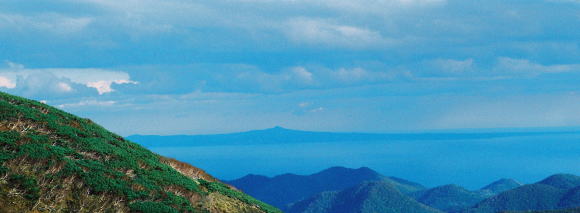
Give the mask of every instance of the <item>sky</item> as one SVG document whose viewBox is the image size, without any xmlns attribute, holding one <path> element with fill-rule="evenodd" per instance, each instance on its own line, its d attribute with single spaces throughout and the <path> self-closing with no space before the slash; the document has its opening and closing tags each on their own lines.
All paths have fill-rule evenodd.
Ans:
<svg viewBox="0 0 580 213">
<path fill-rule="evenodd" d="M 142 134 L 202 134 L 232 132 L 281 126 L 288 128 L 321 131 L 392 132 L 485 128 L 580 127 L 580 0 L 356 0 L 124 0 L 3 0 L 0 4 L 0 90 L 40 101 L 92 120 L 121 135 Z"/>
</svg>

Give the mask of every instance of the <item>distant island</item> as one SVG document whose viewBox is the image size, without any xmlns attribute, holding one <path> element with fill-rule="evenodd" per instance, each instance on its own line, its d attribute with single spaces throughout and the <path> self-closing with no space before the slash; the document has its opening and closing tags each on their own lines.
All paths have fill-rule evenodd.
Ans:
<svg viewBox="0 0 580 213">
<path fill-rule="evenodd" d="M 126 138 L 137 142 L 147 147 L 171 147 L 194 146 L 238 145 L 288 144 L 291 143 L 303 143 L 368 141 L 404 141 L 427 140 L 463 140 L 486 139 L 525 136 L 533 136 L 557 134 L 578 134 L 580 131 L 519 131 L 477 132 L 455 133 L 351 133 L 329 132 L 321 132 L 297 130 L 288 129 L 278 126 L 268 129 L 247 131 L 245 132 L 222 134 L 190 135 L 169 135 L 165 136 L 157 135 L 131 135 Z"/>
</svg>

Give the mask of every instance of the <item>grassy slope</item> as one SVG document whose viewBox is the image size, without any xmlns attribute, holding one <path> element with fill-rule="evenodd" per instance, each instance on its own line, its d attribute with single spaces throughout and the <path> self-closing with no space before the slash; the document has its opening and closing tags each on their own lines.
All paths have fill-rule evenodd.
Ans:
<svg viewBox="0 0 580 213">
<path fill-rule="evenodd" d="M 219 182 L 212 178 L 192 176 L 179 171 L 170 165 L 169 160 L 106 130 L 87 119 L 83 119 L 38 102 L 0 93 L 0 212 L 47 211 L 102 212 L 107 210 L 145 212 L 278 212 L 275 208 L 254 199 Z"/>
</svg>

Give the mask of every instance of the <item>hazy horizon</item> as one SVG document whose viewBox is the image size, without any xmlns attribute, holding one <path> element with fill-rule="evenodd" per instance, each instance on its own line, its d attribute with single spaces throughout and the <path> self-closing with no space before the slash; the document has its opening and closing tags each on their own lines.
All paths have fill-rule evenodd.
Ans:
<svg viewBox="0 0 580 213">
<path fill-rule="evenodd" d="M 270 127 L 255 129 L 242 129 L 233 131 L 215 132 L 194 133 L 184 134 L 137 134 L 121 135 L 125 137 L 140 135 L 147 136 L 145 135 L 174 136 L 178 136 L 182 135 L 187 136 L 208 135 L 231 134 L 274 129 L 279 128 L 290 130 L 310 132 L 337 133 L 350 133 L 373 134 L 431 134 L 429 133 L 438 134 L 452 133 L 465 134 L 492 133 L 515 133 L 538 132 L 575 132 L 580 131 L 580 126 L 568 126 L 546 127 L 517 127 L 509 128 L 511 127 L 497 128 L 469 128 L 447 129 L 426 129 L 418 130 L 396 131 L 382 131 L 378 132 L 364 131 L 350 131 L 346 130 L 342 131 L 332 131 L 318 130 L 300 129 L 288 128 L 276 125 Z"/>
</svg>

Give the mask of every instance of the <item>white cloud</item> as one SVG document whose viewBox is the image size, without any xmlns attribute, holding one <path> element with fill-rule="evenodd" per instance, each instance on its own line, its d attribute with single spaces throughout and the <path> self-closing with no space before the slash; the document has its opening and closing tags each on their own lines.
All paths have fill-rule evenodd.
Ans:
<svg viewBox="0 0 580 213">
<path fill-rule="evenodd" d="M 126 80 L 117 80 L 109 81 L 103 80 L 101 81 L 88 82 L 87 81 L 86 86 L 91 87 L 96 89 L 100 95 L 107 93 L 113 92 L 114 91 L 111 86 L 114 84 L 137 84 L 137 82 Z"/>
<path fill-rule="evenodd" d="M 580 71 L 580 65 L 576 64 L 566 64 L 548 65 L 544 65 L 537 63 L 535 63 L 525 59 L 517 59 L 511 58 L 503 57 L 498 59 L 497 67 L 498 71 L 517 73 L 533 76 L 538 75 L 544 73 L 558 73 L 576 71 Z"/>
<path fill-rule="evenodd" d="M 5 61 L 7 65 L 10 69 L 23 69 L 24 67 L 24 65 L 20 64 L 10 61 Z"/>
<path fill-rule="evenodd" d="M 57 85 L 57 86 L 61 91 L 65 92 L 69 92 L 73 91 L 73 88 L 68 84 L 63 82 L 59 82 Z"/>
<path fill-rule="evenodd" d="M 361 84 L 376 82 L 387 81 L 395 79 L 396 76 L 393 73 L 377 71 L 369 71 L 363 68 L 359 67 L 353 68 L 340 68 L 332 72 L 332 76 L 331 77 L 336 79 L 340 82 L 349 84 L 358 83 L 363 83 Z"/>
<path fill-rule="evenodd" d="M 306 114 L 309 113 L 315 113 L 322 112 L 326 110 L 324 107 L 315 105 L 311 102 L 301 102 L 297 104 L 298 108 L 296 108 L 291 112 L 295 115 L 301 116 Z"/>
<path fill-rule="evenodd" d="M 116 101 L 107 101 L 89 100 L 82 100 L 80 101 L 75 103 L 61 104 L 56 107 L 63 108 L 73 108 L 91 106 L 112 106 L 116 104 Z"/>
<path fill-rule="evenodd" d="M 473 71 L 474 67 L 474 60 L 471 58 L 463 60 L 447 59 L 437 59 L 432 62 L 440 71 L 450 73 L 454 73 L 458 74 L 463 73 L 470 71 Z"/>
<path fill-rule="evenodd" d="M 410 72 L 410 78 L 416 80 L 450 80 L 454 81 L 467 80 L 495 80 L 518 79 L 529 79 L 536 78 L 540 76 L 565 73 L 580 73 L 580 64 L 558 64 L 546 65 L 525 59 L 520 59 L 505 57 L 500 57 L 487 67 L 477 66 L 474 59 L 469 58 L 464 60 L 450 59 L 439 59 L 431 60 L 421 63 Z"/>
<path fill-rule="evenodd" d="M 306 69 L 307 68 L 302 67 L 298 66 L 300 67 L 295 67 L 291 69 L 291 72 L 300 79 L 305 82 L 312 82 L 313 80 L 313 74 Z"/>
<path fill-rule="evenodd" d="M 7 88 L 12 89 L 16 87 L 16 83 L 10 79 L 6 77 L 2 76 L 0 76 L 0 87 L 4 87 Z"/>
<path fill-rule="evenodd" d="M 309 112 L 314 113 L 321 112 L 325 110 L 325 108 L 323 107 L 319 107 L 309 110 Z"/>
<path fill-rule="evenodd" d="M 297 105 L 301 108 L 304 108 L 309 106 L 312 104 L 309 102 L 302 102 Z"/>
<path fill-rule="evenodd" d="M 56 91 L 69 93 L 74 91 L 74 86 L 70 84 L 77 84 L 89 88 L 93 88 L 100 94 L 110 93 L 114 91 L 111 85 L 118 84 L 137 84 L 137 82 L 131 80 L 129 74 L 125 72 L 112 70 L 88 68 L 77 69 L 73 68 L 52 68 L 30 69 L 26 68 L 22 65 L 7 61 L 8 69 L 0 69 L 0 87 L 4 87 L 14 89 L 18 89 L 19 84 L 14 81 L 21 81 L 23 85 L 30 89 L 35 87 L 34 91 L 42 91 L 42 87 L 53 87 Z"/>
<path fill-rule="evenodd" d="M 27 31 L 29 30 L 45 32 L 62 35 L 76 33 L 81 31 L 88 27 L 93 22 L 93 18 L 87 17 L 71 17 L 53 13 L 48 13 L 33 15 L 10 14 L 0 13 L 0 29 L 6 29 L 14 31 Z"/>
<path fill-rule="evenodd" d="M 322 45 L 355 48 L 360 48 L 378 46 L 383 46 L 388 44 L 392 44 L 396 41 L 385 38 L 383 38 L 379 32 L 359 27 L 339 24 L 333 24 L 326 20 L 318 19 L 299 18 L 288 21 L 284 30 L 287 37 L 293 41 L 299 43 L 303 43 L 313 45 Z"/>
<path fill-rule="evenodd" d="M 345 69 L 347 68 L 341 68 L 336 71 L 336 75 L 340 80 L 345 81 L 357 81 L 363 79 L 368 78 L 369 74 L 367 71 L 361 68 Z"/>
</svg>

